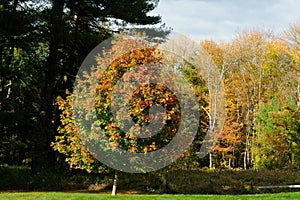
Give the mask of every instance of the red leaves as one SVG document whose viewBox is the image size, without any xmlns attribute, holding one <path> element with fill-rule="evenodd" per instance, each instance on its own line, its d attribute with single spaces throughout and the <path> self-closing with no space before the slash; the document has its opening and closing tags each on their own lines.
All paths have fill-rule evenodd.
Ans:
<svg viewBox="0 0 300 200">
<path fill-rule="evenodd" d="M 98 66 L 93 71 L 85 74 L 85 79 L 79 80 L 77 84 L 85 86 L 90 85 L 89 89 L 91 89 L 95 96 L 82 97 L 77 94 L 71 95 L 68 91 L 66 100 L 58 96 L 56 104 L 62 112 L 61 117 L 61 124 L 58 129 L 59 135 L 52 144 L 53 148 L 66 156 L 66 160 L 71 168 L 75 168 L 84 169 L 88 171 L 98 171 L 102 167 L 95 160 L 83 144 L 77 131 L 73 117 L 72 98 L 75 97 L 80 99 L 84 104 L 77 109 L 94 109 L 93 112 L 97 112 L 98 119 L 102 130 L 104 131 L 110 142 L 108 148 L 120 148 L 135 153 L 147 153 L 167 144 L 175 133 L 180 119 L 178 101 L 175 95 L 169 90 L 163 86 L 158 84 L 150 84 L 150 80 L 146 80 L 147 69 L 143 70 L 143 66 L 150 65 L 159 67 L 160 61 L 160 54 L 154 50 L 154 48 L 141 45 L 142 41 L 130 40 L 117 40 L 111 51 L 105 52 L 106 59 L 97 59 Z M 150 138 L 142 139 L 134 135 L 122 132 L 115 121 L 111 112 L 112 92 L 118 80 L 128 71 L 136 67 L 141 67 L 141 70 L 137 73 L 135 78 L 144 81 L 143 85 L 135 91 L 130 100 L 130 110 L 132 117 L 137 119 L 137 124 L 144 125 L 151 122 L 151 118 L 148 112 L 151 107 L 156 104 L 160 104 L 167 112 L 165 119 L 161 119 L 160 122 L 165 120 L 168 125 L 157 138 Z M 132 47 L 140 47 L 138 48 L 129 48 L 134 50 L 130 52 L 126 52 L 127 46 Z M 81 116 L 86 120 L 90 120 L 92 116 Z M 88 88 L 83 87 L 83 92 Z M 112 63 L 107 63 L 109 59 Z"/>
</svg>

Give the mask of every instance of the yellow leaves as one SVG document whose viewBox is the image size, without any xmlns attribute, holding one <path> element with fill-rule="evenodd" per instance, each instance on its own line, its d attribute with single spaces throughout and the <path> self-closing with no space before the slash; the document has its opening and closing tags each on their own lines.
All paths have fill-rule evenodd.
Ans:
<svg viewBox="0 0 300 200">
<path fill-rule="evenodd" d="M 134 153 L 138 150 L 137 149 L 136 147 L 133 147 L 128 151 Z"/>
<path fill-rule="evenodd" d="M 155 142 L 153 142 L 150 146 L 150 150 L 156 150 L 157 148 Z"/>
<path fill-rule="evenodd" d="M 117 134 L 112 134 L 109 139 L 109 141 L 115 141 L 117 138 Z"/>
<path fill-rule="evenodd" d="M 202 46 L 205 51 L 209 54 L 214 62 L 217 66 L 221 65 L 223 62 L 223 50 L 213 41 L 206 40 L 202 42 Z"/>
<path fill-rule="evenodd" d="M 60 96 L 58 96 L 56 102 L 56 103 L 58 106 L 59 110 L 63 110 L 65 104 L 65 100 Z"/>
</svg>

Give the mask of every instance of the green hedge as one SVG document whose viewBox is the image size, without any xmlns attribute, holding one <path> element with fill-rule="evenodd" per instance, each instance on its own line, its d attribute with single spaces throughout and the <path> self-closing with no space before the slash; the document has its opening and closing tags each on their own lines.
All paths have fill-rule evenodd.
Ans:
<svg viewBox="0 0 300 200">
<path fill-rule="evenodd" d="M 255 186 L 270 185 L 287 185 L 300 184 L 300 172 L 295 170 L 287 170 L 289 171 L 281 170 L 176 170 L 170 172 L 166 174 L 167 184 L 170 189 L 175 193 L 192 194 L 197 193 L 206 194 L 241 194 L 256 193 L 269 192 L 292 191 L 300 191 L 299 189 L 281 189 L 263 190 L 259 190 L 255 189 Z"/>
<path fill-rule="evenodd" d="M 241 194 L 269 192 L 292 191 L 300 191 L 299 189 L 286 189 L 258 190 L 253 186 L 270 185 L 285 185 L 300 184 L 300 172 L 295 170 L 214 170 L 205 169 L 201 170 L 165 170 L 157 172 L 144 174 L 131 174 L 119 172 L 118 191 L 122 193 L 167 193 L 190 194 Z M 29 168 L 23 167 L 18 167 L 0 166 L 0 190 L 4 191 L 9 190 L 23 190 L 30 191 L 35 190 L 60 191 L 81 190 L 87 192 L 105 192 L 109 193 L 111 189 L 113 180 L 113 173 L 109 174 L 89 174 L 83 171 L 71 171 L 63 173 L 59 172 L 49 172 L 37 175 L 31 176 Z"/>
</svg>

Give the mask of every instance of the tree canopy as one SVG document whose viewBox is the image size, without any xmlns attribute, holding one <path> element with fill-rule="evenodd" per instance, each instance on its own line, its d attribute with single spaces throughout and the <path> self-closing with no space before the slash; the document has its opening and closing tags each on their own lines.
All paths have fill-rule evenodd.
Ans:
<svg viewBox="0 0 300 200">
<path fill-rule="evenodd" d="M 136 25 L 141 26 L 146 25 L 143 30 L 153 31 L 147 27 L 161 23 L 161 16 L 150 16 L 149 12 L 157 7 L 159 0 L 40 0 L 2 0 L 0 4 L 0 156 L 0 164 L 17 165 L 29 165 L 34 173 L 47 169 L 61 166 L 61 160 L 66 160 L 71 167 L 102 173 L 106 168 L 92 156 L 82 143 L 74 125 L 72 103 L 73 87 L 77 72 L 86 55 L 98 44 L 115 34 L 126 30 Z M 212 115 L 209 105 L 209 85 L 191 64 L 184 63 L 189 67 L 182 69 L 183 76 L 195 86 L 201 119 L 194 143 L 172 167 L 197 167 L 236 168 L 299 168 L 300 156 L 299 148 L 300 142 L 299 108 L 300 104 L 300 28 L 299 23 L 294 23 L 281 36 L 266 31 L 256 30 L 240 33 L 233 41 L 219 43 L 209 40 L 199 41 L 200 46 L 205 50 L 220 72 L 226 95 L 226 114 L 224 126 L 219 137 L 214 138 L 215 145 L 209 156 L 199 159 L 199 151 L 205 134 L 211 129 Z M 175 133 L 177 127 L 176 120 L 165 120 L 170 129 L 163 129 L 162 140 L 139 140 L 117 129 L 110 113 L 104 112 L 110 103 L 110 96 L 103 93 L 104 89 L 109 91 L 114 83 L 112 79 L 117 78 L 132 65 L 146 61 L 161 62 L 158 55 L 153 56 L 153 49 L 147 48 L 126 54 L 110 66 L 111 73 L 106 73 L 107 77 L 100 80 L 104 83 L 103 92 L 99 91 L 98 113 L 102 120 L 102 127 L 110 127 L 107 135 L 114 144 L 121 145 L 127 151 L 143 153 L 154 151 L 169 142 Z M 132 117 L 136 123 L 145 124 L 149 123 L 148 109 L 142 110 L 155 102 L 161 105 L 170 104 L 174 106 L 166 107 L 171 118 L 179 120 L 180 108 L 176 107 L 177 100 L 172 92 L 157 85 L 147 84 L 140 92 L 136 92 L 132 101 Z M 148 98 L 149 89 L 154 88 L 161 93 L 168 96 L 168 103 Z M 162 26 L 157 31 L 164 35 L 167 29 Z M 116 51 L 128 44 L 119 42 Z M 134 106 L 138 108 L 134 113 Z"/>
<path fill-rule="evenodd" d="M 5 0 L 0 3 L 0 73 L 1 95 L 0 116 L 1 142 L 2 146 L 0 151 L 1 157 L 0 163 L 19 165 L 25 162 L 29 163 L 34 171 L 39 171 L 43 168 L 50 167 L 51 162 L 55 163 L 56 157 L 49 145 L 54 138 L 59 121 L 59 114 L 54 102 L 59 94 L 64 96 L 66 89 L 72 90 L 74 80 L 80 65 L 87 54 L 98 44 L 116 32 L 126 29 L 126 24 L 137 25 L 151 25 L 160 23 L 160 16 L 151 16 L 147 14 L 157 6 L 158 0 L 129 0 L 124 1 L 90 0 L 77 1 L 73 0 L 45 0 L 41 1 L 33 0 Z"/>
</svg>

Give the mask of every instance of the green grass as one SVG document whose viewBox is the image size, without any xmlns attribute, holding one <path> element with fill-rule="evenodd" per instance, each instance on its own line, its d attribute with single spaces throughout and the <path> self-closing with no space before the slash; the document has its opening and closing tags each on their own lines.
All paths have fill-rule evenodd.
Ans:
<svg viewBox="0 0 300 200">
<path fill-rule="evenodd" d="M 74 193 L 52 192 L 38 192 L 16 193 L 12 193 L 2 192 L 0 195 L 1 200 L 34 200 L 61 200 L 59 199 L 66 200 L 64 199 L 73 200 L 83 200 L 81 199 L 88 200 L 126 200 L 130 199 L 137 200 L 166 200 L 170 199 L 175 200 L 183 200 L 181 199 L 188 200 L 210 199 L 223 200 L 249 200 L 255 199 L 259 200 L 264 199 L 272 200 L 277 199 L 275 200 L 288 199 L 293 199 L 297 200 L 300 199 L 300 192 L 288 193 L 267 194 L 245 195 L 165 195 L 167 194 L 161 195 L 129 195 L 121 194 L 116 196 L 112 196 L 108 194 L 102 194 L 80 193 Z"/>
</svg>

